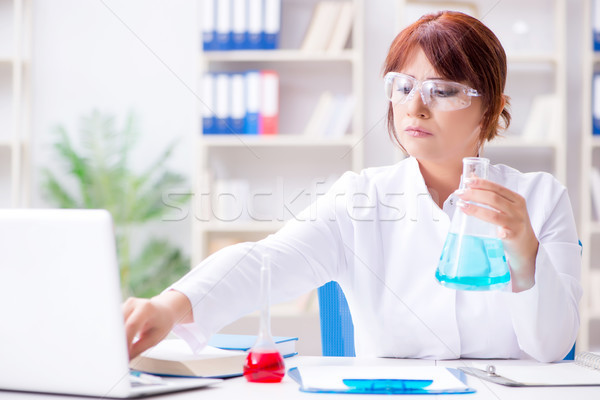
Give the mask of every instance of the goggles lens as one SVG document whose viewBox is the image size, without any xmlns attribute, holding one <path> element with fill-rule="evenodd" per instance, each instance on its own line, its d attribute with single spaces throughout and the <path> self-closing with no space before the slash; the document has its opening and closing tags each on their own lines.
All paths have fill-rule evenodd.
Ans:
<svg viewBox="0 0 600 400">
<path fill-rule="evenodd" d="M 420 92 L 422 102 L 432 109 L 443 111 L 450 111 L 463 109 L 471 105 L 471 97 L 481 96 L 476 90 L 462 84 L 455 82 L 440 80 L 432 80 L 420 81 L 410 76 L 404 74 L 393 72 L 388 72 L 384 79 L 384 87 L 386 96 L 394 105 L 399 104 L 404 104 L 408 101 L 412 100 L 417 90 Z"/>
</svg>

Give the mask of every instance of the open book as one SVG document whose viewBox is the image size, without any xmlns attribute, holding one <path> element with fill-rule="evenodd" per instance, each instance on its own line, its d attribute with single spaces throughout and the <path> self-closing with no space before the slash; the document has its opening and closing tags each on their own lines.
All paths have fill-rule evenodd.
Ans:
<svg viewBox="0 0 600 400">
<path fill-rule="evenodd" d="M 129 367 L 134 370 L 154 374 L 170 376 L 202 377 L 221 378 L 243 375 L 243 367 L 247 354 L 243 352 L 224 350 L 209 346 L 205 348 L 198 354 L 194 354 L 185 341 L 178 339 L 168 339 L 161 342 L 130 361 Z"/>
</svg>

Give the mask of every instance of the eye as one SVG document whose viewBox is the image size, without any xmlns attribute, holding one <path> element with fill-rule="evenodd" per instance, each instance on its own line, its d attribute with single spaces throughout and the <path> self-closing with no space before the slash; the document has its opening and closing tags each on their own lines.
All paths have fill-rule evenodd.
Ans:
<svg viewBox="0 0 600 400">
<path fill-rule="evenodd" d="M 408 81 L 402 80 L 397 80 L 396 87 L 396 91 L 401 93 L 405 95 L 408 95 L 411 91 L 413 87 L 412 83 Z"/>
<path fill-rule="evenodd" d="M 431 95 L 440 98 L 444 98 L 453 97 L 457 95 L 460 91 L 457 87 L 449 84 L 440 83 L 436 83 L 431 90 Z"/>
</svg>

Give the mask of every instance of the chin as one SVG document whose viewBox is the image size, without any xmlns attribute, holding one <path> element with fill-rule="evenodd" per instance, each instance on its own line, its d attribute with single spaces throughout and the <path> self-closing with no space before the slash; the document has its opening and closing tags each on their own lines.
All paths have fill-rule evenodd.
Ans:
<svg viewBox="0 0 600 400">
<path fill-rule="evenodd" d="M 409 155 L 418 159 L 427 159 L 436 158 L 435 155 L 436 152 L 428 146 L 419 145 L 409 140 L 407 141 L 405 140 L 401 142 L 404 148 Z"/>
</svg>

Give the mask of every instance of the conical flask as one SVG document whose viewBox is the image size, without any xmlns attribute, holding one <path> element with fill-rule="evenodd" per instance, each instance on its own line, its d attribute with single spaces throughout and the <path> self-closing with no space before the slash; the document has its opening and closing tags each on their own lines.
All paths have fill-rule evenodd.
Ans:
<svg viewBox="0 0 600 400">
<path fill-rule="evenodd" d="M 270 257 L 265 254 L 262 259 L 260 296 L 261 296 L 260 322 L 259 333 L 256 342 L 247 356 L 243 371 L 244 375 L 249 382 L 273 383 L 280 382 L 285 374 L 285 366 L 283 358 L 277 349 L 271 334 L 270 323 L 270 300 L 271 280 Z"/>
<path fill-rule="evenodd" d="M 482 291 L 499 289 L 505 286 L 510 280 L 510 274 L 507 263 L 502 242 L 497 235 L 497 226 L 472 216 L 465 214 L 460 207 L 456 207 L 451 223 L 450 230 L 446 239 L 435 275 L 439 282 L 446 287 L 462 290 L 475 290 Z M 463 159 L 463 173 L 461 178 L 460 189 L 466 189 L 470 179 L 477 177 L 488 179 L 489 159 L 477 157 L 468 157 Z"/>
</svg>

